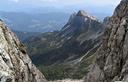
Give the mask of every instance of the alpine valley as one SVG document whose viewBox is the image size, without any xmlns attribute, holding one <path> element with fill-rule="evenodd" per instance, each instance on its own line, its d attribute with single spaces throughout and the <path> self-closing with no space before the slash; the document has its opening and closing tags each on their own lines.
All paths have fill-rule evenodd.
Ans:
<svg viewBox="0 0 128 82">
<path fill-rule="evenodd" d="M 49 80 L 55 80 L 68 78 L 75 79 L 82 79 L 88 71 L 88 69 L 95 57 L 95 55 L 92 55 L 97 49 L 101 43 L 101 40 L 100 42 L 103 32 L 104 28 L 104 24 L 103 24 L 95 17 L 90 15 L 84 11 L 82 10 L 81 10 L 76 13 L 73 13 L 70 17 L 66 25 L 59 31 L 58 31 L 43 33 L 35 37 L 31 37 L 25 40 L 24 42 L 27 46 L 28 47 L 28 51 L 32 60 L 39 68 L 44 74 L 48 81 Z"/>
<path fill-rule="evenodd" d="M 40 18 L 36 18 L 37 15 L 39 16 L 40 14 L 33 14 L 29 15 L 25 13 L 26 20 L 22 20 L 22 16 L 18 13 L 12 14 L 13 13 L 7 14 L 7 12 L 0 13 L 0 15 L 3 20 L 0 20 L 0 82 L 117 82 L 128 82 L 128 0 L 122 0 L 116 8 L 112 16 L 105 17 L 103 21 L 90 14 L 83 10 L 79 10 L 78 12 L 71 14 L 66 24 L 65 23 L 69 15 L 63 13 L 48 15 L 48 14 Z M 50 18 L 53 17 L 52 23 L 44 19 Z M 22 26 L 21 21 L 24 26 L 22 30 L 17 30 L 20 29 L 16 26 Z M 13 28 L 13 32 L 6 26 L 9 25 Z M 29 25 L 37 25 L 29 29 Z M 17 16 L 17 20 L 13 19 L 13 16 Z M 46 28 L 43 27 L 49 25 L 51 26 Z M 4 20 L 7 24 L 7 25 L 3 22 Z M 34 30 L 35 27 L 39 29 Z M 57 21 L 54 24 L 53 21 Z M 20 23 L 14 23 L 18 21 Z M 35 21 L 35 19 L 38 20 L 39 21 Z"/>
</svg>

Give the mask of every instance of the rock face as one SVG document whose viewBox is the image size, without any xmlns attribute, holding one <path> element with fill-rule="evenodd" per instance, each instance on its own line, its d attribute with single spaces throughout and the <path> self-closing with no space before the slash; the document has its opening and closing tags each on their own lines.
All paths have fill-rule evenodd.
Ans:
<svg viewBox="0 0 128 82">
<path fill-rule="evenodd" d="M 95 54 L 97 55 L 96 61 L 95 62 L 92 66 L 89 73 L 88 74 L 85 80 L 85 82 L 112 82 L 119 81 L 128 82 L 128 0 L 122 0 L 121 2 L 115 10 L 114 14 L 113 15 L 110 19 L 108 24 L 107 27 L 106 32 L 105 30 L 104 34 L 101 47 L 98 50 Z"/>
<path fill-rule="evenodd" d="M 40 71 L 33 65 L 29 57 L 23 44 L 21 43 L 20 42 L 16 37 L 5 25 L 1 20 L 0 23 L 0 82 L 46 82 L 44 77 Z"/>
<path fill-rule="evenodd" d="M 109 22 L 110 17 L 105 17 L 103 21 L 103 25 L 106 26 Z"/>
</svg>

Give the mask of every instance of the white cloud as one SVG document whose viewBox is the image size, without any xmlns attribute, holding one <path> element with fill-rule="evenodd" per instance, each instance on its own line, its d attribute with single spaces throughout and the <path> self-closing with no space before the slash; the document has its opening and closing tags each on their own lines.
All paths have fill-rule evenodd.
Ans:
<svg viewBox="0 0 128 82">
<path fill-rule="evenodd" d="M 18 0 L 10 0 L 15 2 L 16 2 L 16 3 L 20 1 Z"/>
</svg>

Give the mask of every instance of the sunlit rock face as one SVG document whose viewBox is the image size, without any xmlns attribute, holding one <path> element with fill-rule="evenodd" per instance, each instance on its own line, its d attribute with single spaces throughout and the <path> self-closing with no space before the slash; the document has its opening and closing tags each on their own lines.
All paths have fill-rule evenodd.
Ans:
<svg viewBox="0 0 128 82">
<path fill-rule="evenodd" d="M 40 71 L 33 65 L 26 51 L 26 48 L 24 46 L 17 38 L 6 26 L 1 20 L 0 23 L 0 82 L 46 82 L 45 78 L 44 77 Z"/>
<path fill-rule="evenodd" d="M 95 54 L 97 55 L 96 61 L 95 62 L 92 66 L 90 70 L 90 71 L 85 79 L 85 82 L 112 82 L 119 81 L 128 82 L 128 0 L 122 0 L 120 4 L 119 4 L 115 10 L 114 14 L 113 15 L 109 20 L 109 22 L 106 27 L 107 27 L 106 32 L 105 30 L 104 34 L 101 47 L 98 50 Z"/>
</svg>

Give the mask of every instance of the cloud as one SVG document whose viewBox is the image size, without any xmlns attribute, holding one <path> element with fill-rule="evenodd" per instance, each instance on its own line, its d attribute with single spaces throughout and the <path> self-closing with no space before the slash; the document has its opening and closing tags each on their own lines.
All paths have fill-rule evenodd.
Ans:
<svg viewBox="0 0 128 82">
<path fill-rule="evenodd" d="M 18 0 L 10 0 L 17 3 L 18 2 L 20 1 Z"/>
</svg>

